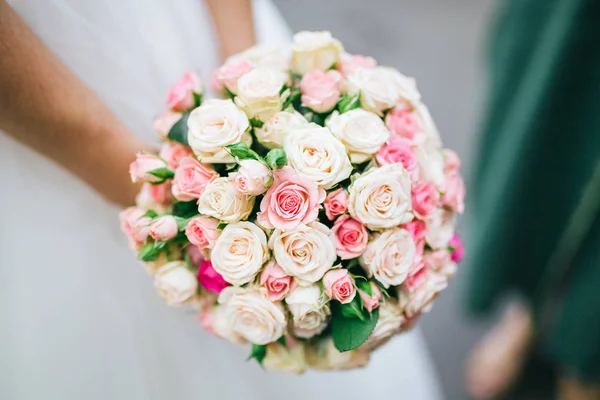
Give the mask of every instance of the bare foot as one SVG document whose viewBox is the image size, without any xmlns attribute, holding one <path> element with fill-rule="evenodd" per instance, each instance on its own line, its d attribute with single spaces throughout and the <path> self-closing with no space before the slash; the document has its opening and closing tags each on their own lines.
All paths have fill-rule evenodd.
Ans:
<svg viewBox="0 0 600 400">
<path fill-rule="evenodd" d="M 467 363 L 466 380 L 467 389 L 474 398 L 483 400 L 496 398 L 510 388 L 515 382 L 518 377 L 527 358 L 533 339 L 533 327 L 530 315 L 523 307 L 516 305 L 511 305 L 507 309 L 505 314 L 501 320 L 484 338 L 472 352 Z"/>
</svg>

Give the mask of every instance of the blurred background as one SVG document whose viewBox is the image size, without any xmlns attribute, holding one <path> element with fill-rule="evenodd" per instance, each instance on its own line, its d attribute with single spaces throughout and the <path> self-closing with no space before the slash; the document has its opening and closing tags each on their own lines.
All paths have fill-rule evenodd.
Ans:
<svg viewBox="0 0 600 400">
<path fill-rule="evenodd" d="M 484 93 L 483 52 L 495 4 L 494 0 L 370 0 L 273 0 L 293 30 L 329 30 L 344 43 L 348 52 L 372 56 L 381 64 L 396 67 L 403 73 L 416 78 L 425 103 L 429 107 L 443 138 L 445 146 L 457 151 L 463 162 L 463 173 L 467 180 L 471 173 L 472 153 Z M 460 284 L 465 271 L 461 271 L 448 290 L 442 294 L 431 313 L 427 314 L 421 324 L 448 400 L 468 399 L 464 386 L 464 363 L 469 350 L 484 331 L 485 325 L 465 319 L 460 310 Z M 463 227 L 468 223 L 467 216 L 459 222 Z"/>
</svg>

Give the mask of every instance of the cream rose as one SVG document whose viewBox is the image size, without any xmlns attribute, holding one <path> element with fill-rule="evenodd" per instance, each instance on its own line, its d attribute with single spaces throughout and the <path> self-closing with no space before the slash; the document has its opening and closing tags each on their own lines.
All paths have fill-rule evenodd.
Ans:
<svg viewBox="0 0 600 400">
<path fill-rule="evenodd" d="M 331 68 L 338 62 L 343 51 L 343 46 L 339 41 L 332 37 L 331 33 L 326 31 L 314 32 L 303 31 L 294 35 L 292 50 L 292 69 L 297 73 L 302 75 L 313 70 L 318 70 L 325 71 Z"/>
<path fill-rule="evenodd" d="M 230 100 L 211 99 L 205 101 L 202 105 L 191 112 L 187 121 L 188 129 L 188 143 L 201 162 L 206 163 L 226 163 L 235 161 L 223 147 L 240 142 L 251 144 L 251 137 L 248 132 L 249 124 L 247 116 Z"/>
<path fill-rule="evenodd" d="M 425 283 L 416 290 L 412 292 L 401 291 L 399 294 L 399 302 L 400 306 L 403 310 L 404 314 L 407 318 L 411 318 L 421 313 L 430 311 L 432 306 L 433 301 L 439 293 L 447 287 L 447 278 L 442 275 L 434 273 L 431 273 Z"/>
<path fill-rule="evenodd" d="M 252 47 L 235 55 L 231 56 L 226 60 L 225 64 L 230 64 L 247 61 L 256 66 L 265 66 L 283 71 L 289 69 L 289 64 L 287 59 L 279 47 L 261 44 Z"/>
<path fill-rule="evenodd" d="M 373 157 L 388 140 L 390 136 L 389 132 L 381 118 L 371 112 L 358 108 L 342 114 L 336 111 L 327 120 L 326 125 L 331 131 L 347 148 L 352 163 L 361 163 L 367 161 Z"/>
<path fill-rule="evenodd" d="M 217 336 L 230 341 L 230 342 L 238 344 L 243 344 L 247 343 L 246 339 L 236 332 L 234 330 L 231 322 L 228 317 L 229 317 L 226 313 L 226 306 L 218 305 L 207 310 L 202 314 L 201 319 L 203 327 Z"/>
<path fill-rule="evenodd" d="M 407 170 L 400 164 L 389 164 L 369 171 L 356 179 L 349 189 L 348 211 L 351 215 L 371 229 L 376 230 L 392 227 L 409 222 L 413 219 L 411 193 L 411 181 Z"/>
<path fill-rule="evenodd" d="M 291 323 L 293 332 L 297 337 L 306 338 L 312 337 L 322 332 L 327 325 L 330 314 L 330 309 L 324 298 L 319 284 L 313 284 L 309 286 L 299 286 L 287 296 L 285 300 L 289 310 L 293 317 Z"/>
<path fill-rule="evenodd" d="M 295 169 L 297 173 L 315 182 L 320 188 L 329 189 L 341 181 L 348 178 L 352 171 L 352 166 L 346 152 L 345 146 L 333 136 L 328 128 L 311 125 L 305 128 L 297 130 L 288 135 L 284 143 L 284 147 L 289 165 Z"/>
<path fill-rule="evenodd" d="M 280 111 L 265 122 L 261 128 L 255 128 L 254 132 L 258 141 L 266 147 L 270 149 L 283 147 L 285 138 L 294 130 L 306 126 L 308 123 L 304 116 L 296 111 L 290 112 L 284 111 Z"/>
<path fill-rule="evenodd" d="M 250 288 L 228 287 L 223 290 L 219 296 L 219 302 L 224 308 L 225 317 L 229 321 L 233 331 L 251 343 L 259 345 L 265 345 L 275 341 L 281 337 L 284 333 L 287 323 L 283 308 L 280 304 L 269 301 L 261 294 L 259 290 L 251 287 Z"/>
<path fill-rule="evenodd" d="M 401 327 L 405 320 L 405 318 L 402 313 L 402 308 L 390 299 L 387 299 L 379 308 L 379 319 L 373 331 L 365 343 L 360 347 L 369 350 L 373 350 L 379 347 L 389 340 L 392 336 L 400 331 Z"/>
<path fill-rule="evenodd" d="M 416 248 L 412 235 L 405 229 L 399 228 L 394 228 L 383 232 L 368 244 L 367 248 L 359 260 L 369 277 L 373 276 L 386 288 L 402 284 L 406 279 L 411 269 L 415 262 Z"/>
<path fill-rule="evenodd" d="M 282 106 L 282 98 L 280 94 L 282 88 L 286 82 L 286 75 L 281 71 L 266 67 L 257 67 L 244 75 L 237 81 L 237 95 L 235 98 L 235 102 L 246 114 L 250 118 L 255 118 L 262 121 L 266 121 L 280 111 Z"/>
<path fill-rule="evenodd" d="M 439 208 L 432 211 L 426 219 L 427 234 L 426 232 L 426 242 L 434 249 L 439 249 L 446 248 L 453 235 L 455 230 L 454 221 L 454 214 L 450 211 Z"/>
<path fill-rule="evenodd" d="M 335 238 L 330 229 L 318 222 L 314 222 L 307 225 L 301 224 L 294 229 L 284 231 L 277 228 L 269 239 L 269 246 L 272 250 L 276 261 L 287 274 L 295 277 L 299 285 L 309 285 L 320 280 L 323 276 L 333 265 L 336 259 Z"/>
<path fill-rule="evenodd" d="M 194 274 L 188 270 L 186 263 L 182 261 L 176 261 L 165 264 L 156 271 L 155 276 L 154 285 L 159 294 L 165 299 L 168 305 L 180 305 L 191 299 L 195 294 L 197 290 L 197 280 Z"/>
<path fill-rule="evenodd" d="M 445 181 L 444 170 L 444 158 L 443 149 L 439 140 L 439 139 L 432 136 L 422 135 L 416 142 L 417 145 L 415 153 L 419 170 L 419 178 L 422 180 L 432 181 L 439 190 L 442 187 Z"/>
<path fill-rule="evenodd" d="M 198 208 L 200 214 L 213 217 L 222 221 L 231 222 L 237 222 L 248 218 L 254 206 L 255 197 L 242 194 L 237 191 L 234 185 L 229 182 L 227 177 L 220 177 L 208 184 L 199 199 Z"/>
<path fill-rule="evenodd" d="M 297 374 L 301 374 L 305 372 L 307 368 L 305 361 L 305 355 L 304 344 L 300 342 L 296 342 L 292 344 L 288 343 L 288 346 L 284 346 L 278 343 L 272 343 L 267 346 L 265 359 L 264 357 L 262 365 L 267 370 Z"/>
<path fill-rule="evenodd" d="M 261 268 L 263 264 L 267 262 L 269 258 L 269 254 L 267 246 L 267 239 L 263 230 L 253 223 L 245 221 L 227 225 L 223 230 L 216 242 L 211 254 L 212 267 L 228 282 L 236 286 L 240 286 L 253 280 Z"/>
</svg>

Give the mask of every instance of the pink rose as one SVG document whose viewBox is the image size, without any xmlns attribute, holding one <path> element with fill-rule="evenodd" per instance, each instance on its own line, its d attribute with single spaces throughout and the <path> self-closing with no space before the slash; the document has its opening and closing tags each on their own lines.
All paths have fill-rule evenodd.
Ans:
<svg viewBox="0 0 600 400">
<path fill-rule="evenodd" d="M 157 156 L 155 155 L 143 153 L 138 153 L 135 161 L 130 164 L 129 172 L 131 177 L 132 182 L 144 182 L 159 183 L 165 180 L 150 173 L 150 172 L 157 169 L 166 168 L 167 166 L 166 162 Z"/>
<path fill-rule="evenodd" d="M 343 214 L 347 211 L 348 199 L 348 194 L 342 187 L 328 194 L 324 202 L 325 211 L 326 215 L 329 220 L 334 220 L 337 215 Z"/>
<path fill-rule="evenodd" d="M 381 291 L 377 285 L 373 282 L 369 282 L 371 289 L 371 296 L 366 291 L 359 289 L 358 291 L 362 299 L 363 305 L 368 312 L 372 312 L 376 308 L 377 308 L 382 297 Z"/>
<path fill-rule="evenodd" d="M 172 190 L 173 196 L 180 201 L 191 201 L 199 198 L 208 184 L 212 181 L 217 178 L 218 174 L 210 167 L 199 162 L 192 157 L 187 157 L 180 160 L 180 164 L 175 171 Z"/>
<path fill-rule="evenodd" d="M 253 69 L 253 64 L 246 60 L 243 60 L 238 62 L 222 65 L 216 72 L 214 76 L 220 87 L 228 89 L 231 93 L 237 94 L 237 80 L 245 74 Z"/>
<path fill-rule="evenodd" d="M 137 247 L 137 242 L 135 239 L 134 231 L 137 220 L 145 214 L 146 210 L 136 207 L 130 207 L 120 212 L 119 216 L 121 229 L 128 238 L 132 247 Z"/>
<path fill-rule="evenodd" d="M 408 171 L 412 181 L 416 180 L 418 176 L 418 162 L 412 146 L 410 142 L 404 139 L 392 137 L 389 141 L 380 148 L 376 155 L 376 159 L 379 165 L 395 164 L 399 163 L 403 165 L 406 170 Z"/>
<path fill-rule="evenodd" d="M 265 267 L 260 276 L 260 283 L 263 287 L 266 294 L 267 299 L 274 302 L 281 300 L 289 293 L 294 290 L 297 284 L 293 278 L 285 273 L 281 267 L 275 262 L 271 260 Z"/>
<path fill-rule="evenodd" d="M 160 151 L 159 155 L 167 164 L 171 169 L 175 169 L 179 166 L 180 160 L 186 157 L 194 155 L 193 154 L 192 150 L 188 147 L 176 142 L 169 142 L 164 144 Z"/>
<path fill-rule="evenodd" d="M 418 121 L 407 105 L 402 104 L 395 107 L 386 115 L 385 122 L 388 129 L 399 138 L 404 138 L 410 141 L 414 140 L 416 135 L 422 130 Z"/>
<path fill-rule="evenodd" d="M 460 159 L 456 152 L 450 149 L 443 149 L 444 159 L 444 172 L 447 174 L 458 173 L 461 163 Z"/>
<path fill-rule="evenodd" d="M 430 269 L 437 272 L 441 272 L 445 267 L 451 260 L 451 255 L 449 251 L 445 249 L 439 249 L 441 250 L 430 251 L 426 251 L 423 256 L 423 258 Z"/>
<path fill-rule="evenodd" d="M 135 222 L 133 228 L 133 234 L 134 240 L 138 243 L 144 243 L 147 238 L 150 234 L 150 227 L 153 220 L 149 217 L 139 217 Z"/>
<path fill-rule="evenodd" d="M 359 68 L 371 69 L 377 67 L 377 62 L 373 58 L 360 55 L 353 55 L 345 53 L 341 57 L 338 63 L 337 67 L 343 76 L 348 76 L 354 71 Z"/>
<path fill-rule="evenodd" d="M 219 293 L 229 285 L 218 272 L 215 271 L 210 261 L 205 260 L 199 265 L 197 278 L 199 283 L 206 289 L 210 291 L 215 293 Z"/>
<path fill-rule="evenodd" d="M 221 234 L 221 230 L 217 229 L 219 222 L 217 219 L 205 216 L 197 216 L 189 220 L 189 221 L 185 231 L 186 236 L 190 242 L 192 244 L 196 246 L 201 250 L 214 247 L 216 241 Z"/>
<path fill-rule="evenodd" d="M 260 205 L 260 211 L 257 215 L 258 222 L 264 227 L 270 229 L 275 229 L 290 230 L 296 228 L 301 222 L 307 224 L 313 221 L 317 218 L 320 206 L 325 198 L 326 193 L 323 189 L 319 189 L 316 183 L 301 176 L 296 174 L 292 168 L 286 166 L 274 172 L 274 182 L 263 198 Z"/>
<path fill-rule="evenodd" d="M 330 298 L 337 300 L 341 303 L 344 304 L 350 303 L 354 298 L 356 294 L 356 288 L 354 284 L 354 279 L 351 277 L 346 269 L 334 269 L 336 270 L 331 270 L 324 275 L 323 280 L 324 293 Z"/>
<path fill-rule="evenodd" d="M 336 251 L 338 256 L 343 260 L 359 257 L 366 250 L 368 239 L 368 233 L 364 225 L 357 220 L 347 215 L 343 215 L 336 220 L 331 231 L 335 236 Z"/>
<path fill-rule="evenodd" d="M 247 159 L 239 161 L 240 168 L 237 172 L 229 177 L 229 181 L 233 183 L 239 193 L 255 196 L 259 195 L 265 192 L 271 183 L 273 178 L 271 169 L 261 162 L 256 160 Z"/>
<path fill-rule="evenodd" d="M 205 257 L 197 246 L 188 246 L 187 249 L 187 253 L 193 265 L 200 265 L 200 263 L 204 261 Z"/>
<path fill-rule="evenodd" d="M 167 105 L 174 111 L 185 111 L 195 106 L 194 93 L 200 94 L 202 91 L 202 84 L 199 77 L 194 72 L 187 72 L 180 79 L 167 93 Z"/>
<path fill-rule="evenodd" d="M 455 233 L 451 240 L 449 242 L 449 246 L 453 249 L 451 255 L 451 260 L 456 263 L 458 263 L 463 259 L 464 253 L 464 246 L 461 238 L 459 234 Z"/>
<path fill-rule="evenodd" d="M 181 119 L 182 115 L 181 113 L 168 110 L 163 113 L 155 120 L 154 124 L 154 128 L 159 134 L 163 139 L 167 138 L 169 132 L 174 125 Z"/>
<path fill-rule="evenodd" d="M 419 182 L 412 185 L 411 193 L 412 201 L 412 207 L 415 215 L 422 219 L 429 215 L 437 205 L 439 198 L 439 194 L 435 186 L 432 182 Z"/>
<path fill-rule="evenodd" d="M 152 238 L 156 240 L 165 241 L 170 240 L 176 237 L 179 231 L 176 219 L 170 215 L 166 215 L 161 217 L 154 219 L 150 225 L 150 231 L 149 233 Z"/>
<path fill-rule="evenodd" d="M 442 205 L 446 206 L 458 213 L 461 214 L 464 212 L 464 200 L 466 189 L 463 181 L 461 177 L 458 173 L 455 173 L 450 176 L 447 176 L 442 188 L 443 194 L 441 199 Z"/>
<path fill-rule="evenodd" d="M 336 71 L 332 70 L 325 72 L 319 70 L 315 70 L 306 74 L 302 79 L 300 85 L 300 89 L 302 94 L 301 99 L 302 103 L 313 111 L 321 113 L 329 111 L 334 108 L 341 94 L 340 88 L 341 78 L 340 74 Z"/>
<path fill-rule="evenodd" d="M 415 243 L 417 251 L 417 257 L 423 253 L 425 245 L 427 232 L 427 227 L 425 222 L 417 219 L 415 219 L 409 223 L 402 226 L 405 229 L 411 234 Z"/>
<path fill-rule="evenodd" d="M 424 284 L 427 279 L 429 272 L 427 265 L 422 259 L 414 265 L 411 272 L 410 271 L 408 275 L 402 286 L 405 289 L 410 292 L 414 291 Z"/>
<path fill-rule="evenodd" d="M 154 203 L 161 206 L 167 206 L 171 204 L 172 200 L 171 185 L 171 181 L 166 182 L 161 184 L 156 184 L 144 183 L 141 191 L 146 191 Z"/>
</svg>

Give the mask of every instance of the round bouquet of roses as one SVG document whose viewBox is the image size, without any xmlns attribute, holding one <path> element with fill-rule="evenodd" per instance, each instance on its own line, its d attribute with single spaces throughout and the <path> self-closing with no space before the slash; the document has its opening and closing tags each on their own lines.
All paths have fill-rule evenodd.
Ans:
<svg viewBox="0 0 600 400">
<path fill-rule="evenodd" d="M 340 43 L 327 32 L 303 32 L 295 34 L 290 56 L 273 48 L 255 47 L 228 59 L 212 76 L 210 87 L 222 98 L 203 99 L 203 87 L 197 75 L 188 72 L 167 94 L 168 108 L 154 124 L 165 143 L 158 154 L 139 154 L 130 171 L 133 182 L 144 182 L 136 206 L 121 213 L 122 230 L 154 279 L 155 288 L 170 306 L 189 305 L 197 308 L 203 326 L 215 335 L 239 344 L 251 344 L 251 356 L 268 369 L 301 372 L 307 369 L 347 369 L 366 365 L 371 352 L 396 334 L 408 330 L 447 285 L 461 257 L 462 245 L 455 233 L 455 214 L 463 211 L 464 186 L 459 173 L 459 159 L 453 151 L 444 149 L 433 121 L 421 99 L 414 80 L 389 67 L 378 66 L 374 59 L 345 53 Z"/>
</svg>

